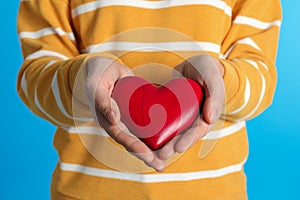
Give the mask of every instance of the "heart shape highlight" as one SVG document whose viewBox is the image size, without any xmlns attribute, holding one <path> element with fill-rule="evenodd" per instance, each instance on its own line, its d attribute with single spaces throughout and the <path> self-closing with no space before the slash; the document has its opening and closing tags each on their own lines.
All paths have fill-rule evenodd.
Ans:
<svg viewBox="0 0 300 200">
<path fill-rule="evenodd" d="M 116 102 L 120 110 L 121 116 L 121 120 L 128 128 L 131 132 L 139 138 L 149 147 L 153 150 L 156 150 L 160 148 L 174 137 L 188 128 L 194 121 L 199 114 L 199 109 L 203 101 L 203 91 L 200 85 L 191 79 L 181 78 L 172 79 L 162 86 L 158 86 L 139 77 L 133 76 L 122 78 L 116 83 L 112 93 L 112 97 Z"/>
</svg>

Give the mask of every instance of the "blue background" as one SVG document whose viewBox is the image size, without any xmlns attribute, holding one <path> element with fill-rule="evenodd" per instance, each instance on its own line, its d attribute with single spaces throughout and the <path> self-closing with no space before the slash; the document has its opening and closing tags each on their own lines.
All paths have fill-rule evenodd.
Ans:
<svg viewBox="0 0 300 200">
<path fill-rule="evenodd" d="M 248 128 L 250 147 L 250 155 L 246 167 L 246 171 L 248 179 L 248 192 L 250 200 L 281 199 L 300 199 L 299 185 L 300 173 L 300 134 L 299 127 L 300 97 L 299 54 L 300 42 L 299 38 L 300 32 L 300 1 L 294 0 L 282 1 L 284 17 L 281 34 L 277 63 L 279 76 L 278 81 L 277 92 L 272 106 L 267 111 L 257 118 L 248 122 Z M 57 161 L 57 155 L 52 145 L 53 135 L 55 128 L 47 122 L 36 117 L 26 108 L 17 95 L 16 90 L 16 78 L 22 59 L 17 36 L 16 23 L 17 12 L 19 1 L 1 1 L 2 9 L 0 13 L 1 41 L 0 55 L 2 56 L 0 66 L 2 70 L 0 88 L 1 115 L 0 144 L 0 200 L 34 199 L 49 199 L 51 175 Z"/>
</svg>

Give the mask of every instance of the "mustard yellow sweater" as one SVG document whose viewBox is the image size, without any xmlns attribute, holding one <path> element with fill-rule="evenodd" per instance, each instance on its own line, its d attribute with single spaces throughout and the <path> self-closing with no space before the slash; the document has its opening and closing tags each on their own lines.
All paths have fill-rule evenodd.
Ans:
<svg viewBox="0 0 300 200">
<path fill-rule="evenodd" d="M 18 92 L 25 104 L 37 115 L 58 126 L 54 140 L 54 145 L 59 155 L 59 160 L 53 175 L 51 191 L 51 198 L 56 200 L 73 199 L 150 199 L 203 199 L 207 200 L 226 199 L 247 199 L 246 188 L 246 180 L 243 169 L 248 153 L 248 148 L 245 121 L 259 115 L 271 104 L 276 84 L 276 72 L 275 63 L 279 30 L 281 22 L 280 0 L 160 0 L 156 1 L 138 0 L 21 0 L 19 12 L 18 28 L 24 56 L 24 62 L 19 72 L 18 81 Z M 224 79 L 226 90 L 226 101 L 222 116 L 213 130 L 182 155 L 176 155 L 169 161 L 169 165 L 163 173 L 156 173 L 127 152 L 109 137 L 93 120 L 84 96 L 81 67 L 88 57 L 99 55 L 117 59 L 132 69 L 152 62 L 172 68 L 187 58 L 202 53 L 207 53 L 219 58 L 225 69 Z M 165 72 L 156 72 L 158 75 Z"/>
</svg>

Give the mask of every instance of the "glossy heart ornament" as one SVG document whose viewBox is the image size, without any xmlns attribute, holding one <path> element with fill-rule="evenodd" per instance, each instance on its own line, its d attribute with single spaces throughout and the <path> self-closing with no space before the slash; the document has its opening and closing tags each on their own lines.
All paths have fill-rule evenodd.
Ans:
<svg viewBox="0 0 300 200">
<path fill-rule="evenodd" d="M 157 150 L 174 137 L 185 130 L 191 125 L 198 115 L 200 106 L 203 100 L 203 91 L 199 84 L 192 80 L 191 79 L 181 78 L 172 79 L 162 86 L 157 86 L 139 77 L 133 76 L 128 77 L 124 77 L 117 82 L 112 93 L 112 97 L 116 102 L 120 110 L 121 116 L 121 121 L 127 126 L 129 130 L 139 138 L 153 150 Z"/>
</svg>

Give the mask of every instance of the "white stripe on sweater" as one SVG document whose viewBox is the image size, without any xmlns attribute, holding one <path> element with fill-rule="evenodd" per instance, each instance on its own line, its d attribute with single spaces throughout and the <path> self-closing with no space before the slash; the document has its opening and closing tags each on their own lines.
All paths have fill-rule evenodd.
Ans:
<svg viewBox="0 0 300 200">
<path fill-rule="evenodd" d="M 208 132 L 206 136 L 201 139 L 203 140 L 213 140 L 221 138 L 232 135 L 233 134 L 244 128 L 246 125 L 245 121 L 241 121 L 222 129 L 218 130 L 216 130 Z"/>
<path fill-rule="evenodd" d="M 248 37 L 246 38 L 241 39 L 236 43 L 239 44 L 243 44 L 248 45 L 260 51 L 261 51 L 261 49 L 254 40 Z"/>
<path fill-rule="evenodd" d="M 243 38 L 234 43 L 225 53 L 225 54 L 220 56 L 220 58 L 226 59 L 231 54 L 233 50 L 237 45 L 238 44 L 249 45 L 247 46 L 253 47 L 253 48 L 258 50 L 261 51 L 261 49 L 253 39 L 249 37 L 245 38 Z"/>
<path fill-rule="evenodd" d="M 34 90 L 35 94 L 34 92 L 34 100 L 35 104 L 39 110 L 41 112 L 53 122 L 57 124 L 62 126 L 66 124 L 63 124 L 55 119 L 49 114 L 44 110 L 39 101 L 37 93 L 37 87 L 35 87 Z M 40 73 L 41 74 L 49 67 L 53 64 L 57 62 L 55 61 L 50 61 L 43 69 Z"/>
<path fill-rule="evenodd" d="M 84 53 L 93 53 L 100 52 L 117 50 L 120 51 L 130 51 L 149 52 L 170 51 L 206 51 L 215 53 L 219 54 L 220 52 L 220 45 L 215 43 L 207 42 L 166 42 L 152 43 L 130 42 L 105 42 L 107 43 L 95 44 L 97 45 L 92 45 L 83 50 Z"/>
<path fill-rule="evenodd" d="M 62 102 L 61 95 L 60 96 L 60 91 L 58 82 L 57 77 L 58 72 L 56 70 L 56 72 L 53 78 L 51 86 L 56 102 L 60 110 L 64 115 L 66 117 L 70 119 L 75 119 L 80 121 L 89 122 L 93 120 L 92 118 L 75 118 L 68 113 L 65 108 Z"/>
<path fill-rule="evenodd" d="M 19 34 L 19 38 L 22 39 L 26 38 L 33 39 L 37 39 L 48 35 L 52 35 L 56 34 L 60 36 L 64 36 L 66 35 L 70 40 L 74 41 L 75 39 L 75 37 L 73 33 L 71 32 L 66 32 L 61 29 L 62 28 L 57 28 L 47 27 L 49 28 L 44 28 L 37 31 L 31 32 L 20 32 Z"/>
<path fill-rule="evenodd" d="M 226 113 L 229 115 L 233 115 L 241 111 L 246 107 L 249 102 L 250 98 L 251 90 L 250 82 L 248 78 L 246 76 L 246 82 L 244 94 L 244 102 L 242 106 L 235 110 L 229 113 Z"/>
<path fill-rule="evenodd" d="M 139 8 L 150 9 L 160 9 L 174 7 L 178 6 L 197 5 L 205 5 L 217 8 L 218 9 L 223 10 L 226 15 L 231 16 L 232 12 L 231 6 L 227 5 L 225 1 L 215 0 L 209 0 L 211 1 L 203 0 L 193 0 L 185 1 L 181 0 L 163 1 L 152 1 L 132 0 L 128 1 L 120 0 L 102 0 L 100 1 L 95 1 L 84 4 L 77 7 L 72 10 L 72 16 L 73 18 L 79 15 L 96 10 L 100 8 L 111 6 L 127 6 Z"/>
<path fill-rule="evenodd" d="M 64 60 L 70 59 L 68 57 L 64 55 L 57 52 L 52 51 L 48 50 L 39 50 L 29 55 L 25 58 L 25 60 L 34 59 L 45 57 L 54 57 Z"/>
<path fill-rule="evenodd" d="M 246 25 L 259 29 L 265 30 L 270 28 L 274 26 L 276 26 L 280 27 L 281 25 L 281 21 L 279 20 L 275 20 L 270 22 L 266 22 L 253 18 L 245 16 L 237 16 L 235 20 L 234 21 L 235 24 L 239 24 Z"/>
<path fill-rule="evenodd" d="M 234 124 L 225 128 L 218 130 L 210 131 L 206 136 L 201 139 L 205 140 L 211 140 L 225 137 L 233 134 L 245 127 L 245 125 L 246 125 L 244 121 L 242 121 Z M 76 127 L 60 127 L 71 134 L 86 134 L 97 135 L 102 136 L 109 137 L 105 130 L 100 127 L 94 126 L 80 126 Z"/>
<path fill-rule="evenodd" d="M 71 134 L 86 134 L 97 135 L 102 136 L 109 137 L 109 136 L 104 129 L 96 126 L 79 126 L 77 127 L 60 127 L 62 128 L 66 131 L 70 133 Z"/>
<path fill-rule="evenodd" d="M 269 68 L 268 67 L 264 62 L 260 61 L 259 62 L 268 72 Z"/>
<path fill-rule="evenodd" d="M 22 76 L 21 81 L 21 88 L 26 98 L 28 98 L 28 93 L 27 84 L 26 75 L 26 71 L 25 71 Z"/>
<path fill-rule="evenodd" d="M 76 172 L 92 176 L 107 178 L 113 179 L 117 179 L 125 181 L 131 181 L 145 183 L 169 182 L 176 181 L 188 181 L 220 177 L 233 173 L 242 171 L 245 161 L 242 162 L 234 165 L 232 165 L 222 168 L 211 170 L 206 170 L 193 172 L 175 173 L 150 174 L 139 174 L 124 172 L 110 170 L 106 170 L 97 168 L 89 167 L 77 164 L 66 163 L 62 162 L 60 164 L 60 169 L 64 171 Z"/>
<path fill-rule="evenodd" d="M 257 69 L 260 73 L 261 78 L 262 82 L 262 84 L 260 96 L 258 101 L 256 105 L 250 113 L 241 119 L 239 120 L 245 120 L 251 117 L 258 109 L 262 102 L 265 95 L 266 87 L 266 81 L 264 76 L 261 72 L 256 62 L 255 62 L 251 60 L 245 59 L 246 63 L 247 62 Z"/>
</svg>

